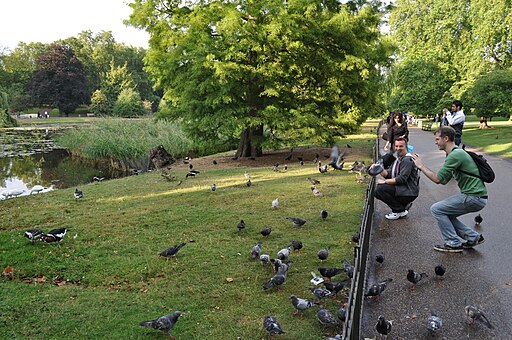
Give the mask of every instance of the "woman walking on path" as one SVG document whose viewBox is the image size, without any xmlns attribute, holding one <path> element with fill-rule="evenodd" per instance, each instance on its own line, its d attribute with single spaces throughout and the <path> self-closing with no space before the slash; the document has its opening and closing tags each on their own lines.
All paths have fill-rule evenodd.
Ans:
<svg viewBox="0 0 512 340">
<path fill-rule="evenodd" d="M 394 146 L 395 140 L 399 137 L 405 138 L 408 142 L 409 131 L 405 122 L 403 116 L 400 112 L 394 112 L 393 118 L 388 126 L 387 131 L 387 141 L 385 147 L 384 145 L 384 150 L 394 152 Z"/>
</svg>

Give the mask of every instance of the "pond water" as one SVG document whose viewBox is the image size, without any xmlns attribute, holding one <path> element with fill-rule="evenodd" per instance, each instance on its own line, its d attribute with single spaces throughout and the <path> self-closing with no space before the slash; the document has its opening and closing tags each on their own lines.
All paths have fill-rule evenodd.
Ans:
<svg viewBox="0 0 512 340">
<path fill-rule="evenodd" d="M 32 188 L 36 189 L 32 194 L 77 186 L 92 182 L 94 177 L 106 179 L 124 177 L 124 173 L 106 168 L 96 167 L 84 164 L 78 160 L 72 158 L 65 149 L 60 148 L 54 141 L 54 137 L 63 131 L 49 128 L 40 129 L 12 129 L 0 132 L 0 199 L 4 199 L 8 196 L 13 197 L 31 194 Z"/>
</svg>

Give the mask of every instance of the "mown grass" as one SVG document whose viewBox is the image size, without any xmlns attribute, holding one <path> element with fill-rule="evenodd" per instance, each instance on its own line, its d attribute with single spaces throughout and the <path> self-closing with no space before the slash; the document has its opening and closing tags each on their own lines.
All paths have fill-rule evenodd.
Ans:
<svg viewBox="0 0 512 340">
<path fill-rule="evenodd" d="M 490 128 L 484 129 L 479 129 L 479 122 L 477 117 L 469 116 L 466 121 L 463 132 L 463 143 L 480 148 L 488 153 L 508 158 L 512 158 L 512 121 L 506 119 L 501 117 L 496 117 L 491 121 L 487 121 Z"/>
<path fill-rule="evenodd" d="M 262 329 L 263 316 L 270 314 L 275 315 L 287 333 L 281 339 L 321 339 L 335 332 L 321 326 L 316 319 L 316 309 L 306 311 L 302 317 L 293 316 L 294 309 L 289 298 L 291 294 L 309 298 L 314 297 L 309 290 L 311 275 L 320 266 L 339 266 L 342 258 L 352 259 L 353 249 L 349 236 L 359 227 L 366 186 L 355 182 L 355 176 L 344 170 L 321 175 L 314 164 L 308 162 L 304 167 L 290 164 L 287 172 L 272 173 L 269 167 L 202 170 L 198 177 L 184 180 L 185 170 L 175 170 L 175 174 L 184 183 L 167 182 L 156 172 L 83 186 L 84 201 L 74 201 L 72 193 L 74 188 L 2 201 L 0 219 L 0 269 L 10 266 L 14 269 L 14 280 L 2 277 L 0 287 L 0 338 L 33 338 L 56 339 L 85 338 L 162 338 L 161 333 L 137 325 L 140 321 L 151 319 L 178 309 L 184 313 L 171 333 L 179 339 L 261 339 L 267 336 Z M 282 290 L 263 291 L 262 286 L 273 274 L 271 268 L 250 260 L 250 250 L 257 241 L 263 241 L 263 252 L 275 257 L 278 250 L 288 245 L 291 239 L 301 239 L 305 245 L 302 251 L 291 255 L 292 264 Z M 32 245 L 22 233 L 33 226 L 47 231 L 55 227 L 67 227 L 69 231 L 61 245 L 39 243 Z M 370 160 L 371 136 L 368 130 L 373 123 L 364 127 L 361 134 L 348 139 L 355 149 L 365 150 L 367 164 Z M 183 241 L 188 241 L 175 260 L 167 260 L 158 256 L 159 251 Z M 319 187 L 326 197 L 313 197 L 307 177 L 321 179 Z M 317 250 L 330 245 L 330 258 L 322 264 L 316 257 Z M 303 228 L 294 227 L 285 218 L 289 216 L 298 216 L 308 220 Z M 272 233 L 266 240 L 258 233 L 265 225 L 274 228 Z M 340 299 L 326 301 L 326 307 L 335 312 L 341 303 Z M 254 186 L 247 188 L 243 174 L 246 169 L 251 175 Z M 241 218 L 247 223 L 247 230 L 239 233 L 236 226 Z M 320 220 L 319 211 L 326 208 L 330 214 L 326 221 Z M 271 201 L 279 197 L 280 208 L 271 210 Z M 215 193 L 209 189 L 214 182 L 218 188 Z M 225 281 L 229 277 L 234 279 L 232 283 Z"/>
</svg>

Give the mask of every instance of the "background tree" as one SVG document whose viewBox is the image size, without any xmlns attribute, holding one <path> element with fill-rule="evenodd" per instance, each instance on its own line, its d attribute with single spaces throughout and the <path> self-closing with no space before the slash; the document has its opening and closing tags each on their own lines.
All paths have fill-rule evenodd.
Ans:
<svg viewBox="0 0 512 340">
<path fill-rule="evenodd" d="M 90 109 L 94 114 L 101 115 L 107 115 L 111 113 L 112 112 L 112 108 L 108 101 L 107 97 L 100 91 L 102 90 L 97 90 L 92 94 L 91 98 L 91 102 Z"/>
<path fill-rule="evenodd" d="M 82 64 L 76 57 L 70 48 L 62 45 L 52 44 L 48 48 L 44 53 L 40 55 L 36 62 L 37 70 L 29 85 L 29 90 L 34 104 L 41 106 L 57 107 L 61 113 L 68 114 L 73 112 L 81 104 L 88 100 L 86 75 Z"/>
<path fill-rule="evenodd" d="M 0 127 L 10 127 L 15 126 L 17 125 L 15 120 L 9 115 L 8 110 L 9 105 L 7 93 L 3 91 L 2 87 L 0 85 Z"/>
<path fill-rule="evenodd" d="M 111 109 L 112 110 L 121 92 L 126 89 L 134 89 L 135 85 L 131 75 L 128 71 L 126 63 L 122 66 L 115 66 L 113 60 L 110 65 L 110 69 L 105 73 L 101 75 L 101 83 L 100 88 L 102 93 L 104 94 Z"/>
<path fill-rule="evenodd" d="M 379 101 L 379 65 L 387 64 L 391 45 L 382 42 L 379 29 L 380 15 L 367 5 L 354 13 L 338 2 L 298 1 L 263 1 L 201 2 L 193 7 L 182 6 L 177 3 L 137 0 L 131 5 L 134 10 L 130 20 L 133 25 L 144 28 L 150 33 L 150 48 L 146 56 L 147 68 L 152 74 L 157 86 L 163 88 L 170 118 L 181 119 L 188 132 L 198 138 L 211 140 L 239 138 L 237 156 L 256 156 L 261 154 L 263 145 L 270 136 L 281 136 L 287 131 L 297 138 L 315 136 L 322 141 L 332 141 L 333 137 L 355 128 L 371 113 L 382 110 Z"/>
<path fill-rule="evenodd" d="M 145 110 L 144 106 L 139 94 L 131 88 L 127 88 L 122 90 L 117 99 L 114 106 L 113 111 L 114 115 L 119 116 L 123 116 L 130 117 L 143 115 Z"/>
</svg>

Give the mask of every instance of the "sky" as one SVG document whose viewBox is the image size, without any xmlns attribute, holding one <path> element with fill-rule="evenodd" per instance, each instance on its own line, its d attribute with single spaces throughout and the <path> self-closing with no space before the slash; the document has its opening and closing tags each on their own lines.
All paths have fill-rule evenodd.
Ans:
<svg viewBox="0 0 512 340">
<path fill-rule="evenodd" d="M 111 31 L 116 42 L 134 46 L 147 48 L 149 36 L 147 32 L 123 25 L 123 20 L 128 19 L 132 9 L 127 5 L 131 0 L 1 0 L 0 7 L 0 48 L 14 49 L 20 41 L 27 43 L 34 42 L 50 43 L 57 40 L 77 36 L 80 31 L 91 30 L 94 35 L 102 31 Z"/>
</svg>

